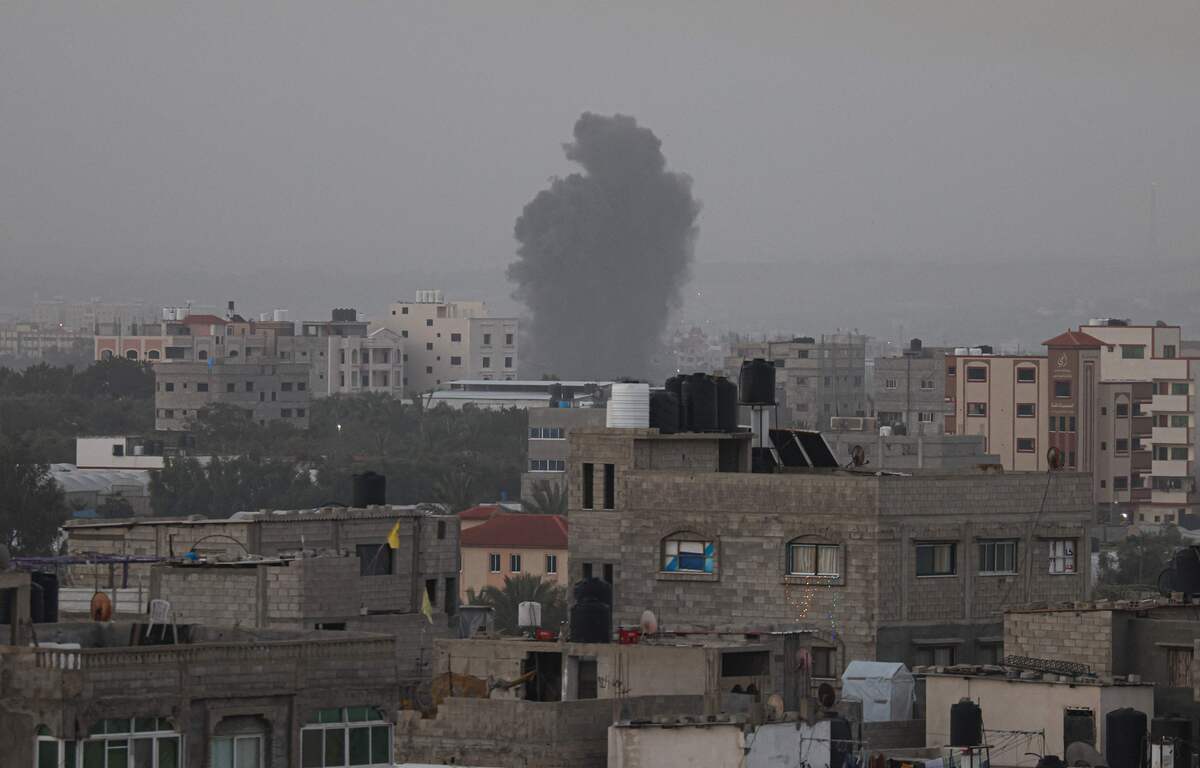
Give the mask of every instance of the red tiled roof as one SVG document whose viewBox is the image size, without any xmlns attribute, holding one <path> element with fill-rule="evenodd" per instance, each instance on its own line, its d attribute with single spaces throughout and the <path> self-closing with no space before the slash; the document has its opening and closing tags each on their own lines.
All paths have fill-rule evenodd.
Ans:
<svg viewBox="0 0 1200 768">
<path fill-rule="evenodd" d="M 492 504 L 485 504 L 468 508 L 458 513 L 461 520 L 475 521 L 478 520 L 488 520 L 496 514 L 501 512 L 502 508 L 498 505 Z"/>
<path fill-rule="evenodd" d="M 460 546 L 465 547 L 500 547 L 558 549 L 568 549 L 567 521 L 563 516 L 553 515 L 510 513 L 498 513 L 486 522 L 463 531 L 460 536 Z"/>
<path fill-rule="evenodd" d="M 1050 347 L 1098 348 L 1105 345 L 1103 342 L 1084 332 L 1068 330 L 1062 334 L 1043 342 L 1043 346 Z"/>
<path fill-rule="evenodd" d="M 190 325 L 195 324 L 222 325 L 227 324 L 226 320 L 215 315 L 209 314 L 193 314 L 184 318 L 183 323 Z"/>
</svg>

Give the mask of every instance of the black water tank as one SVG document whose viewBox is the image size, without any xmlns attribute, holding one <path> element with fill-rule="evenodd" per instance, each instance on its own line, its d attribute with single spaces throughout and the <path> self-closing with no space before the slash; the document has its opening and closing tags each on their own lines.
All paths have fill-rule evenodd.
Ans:
<svg viewBox="0 0 1200 768">
<path fill-rule="evenodd" d="M 386 504 L 386 476 L 371 471 L 353 475 L 352 480 L 352 506 L 356 508 Z"/>
<path fill-rule="evenodd" d="M 1200 557 L 1194 547 L 1185 547 L 1176 552 L 1172 561 L 1172 590 L 1191 595 L 1200 593 Z"/>
<path fill-rule="evenodd" d="M 558 407 L 558 404 L 564 400 L 563 391 L 563 386 L 559 383 L 550 384 L 549 392 L 550 407 Z"/>
<path fill-rule="evenodd" d="M 688 432 L 709 432 L 718 430 L 717 411 L 717 389 L 715 381 L 712 377 L 703 373 L 694 373 L 683 382 L 683 407 Z"/>
<path fill-rule="evenodd" d="M 1131 708 L 1123 708 L 1109 712 L 1106 717 L 1105 726 L 1105 746 L 1104 755 L 1110 768 L 1142 768 L 1146 755 L 1147 714 Z"/>
<path fill-rule="evenodd" d="M 43 618 L 43 623 L 57 623 L 58 619 L 59 591 L 59 586 L 56 574 L 45 572 L 36 572 L 31 574 L 31 582 L 39 585 L 42 591 L 41 597 Z"/>
<path fill-rule="evenodd" d="M 965 698 L 951 706 L 950 741 L 950 746 L 966 747 L 982 745 L 982 713 L 980 707 L 974 702 Z"/>
<path fill-rule="evenodd" d="M 849 721 L 839 715 L 830 719 L 830 751 L 829 768 L 842 768 L 845 764 L 847 756 L 853 752 L 852 733 Z"/>
<path fill-rule="evenodd" d="M 914 352 L 918 352 L 922 351 L 923 345 L 922 340 L 918 338 L 914 338 L 910 340 L 910 350 Z"/>
<path fill-rule="evenodd" d="M 661 434 L 673 434 L 680 431 L 679 418 L 679 402 L 677 396 L 672 392 L 664 390 L 651 391 L 649 409 L 649 426 L 660 430 Z"/>
<path fill-rule="evenodd" d="M 30 586 L 30 603 L 29 607 L 30 615 L 30 619 L 32 623 L 45 623 L 43 588 L 38 582 L 31 581 Z"/>
<path fill-rule="evenodd" d="M 741 404 L 756 406 L 775 405 L 775 381 L 776 371 L 773 363 L 760 358 L 755 359 L 743 362 L 739 372 L 739 378 L 738 385 Z"/>
<path fill-rule="evenodd" d="M 688 427 L 683 409 L 682 383 L 687 377 L 682 375 L 675 375 L 667 379 L 665 383 L 665 390 L 675 395 L 678 408 L 677 424 L 678 422 L 678 432 L 688 432 Z"/>
<path fill-rule="evenodd" d="M 718 428 L 721 432 L 730 433 L 737 431 L 739 406 L 738 399 L 738 390 L 736 384 L 723 377 L 716 377 L 717 410 Z"/>
<path fill-rule="evenodd" d="M 570 608 L 570 627 L 569 636 L 571 642 L 582 643 L 607 643 L 611 641 L 611 608 L 609 604 L 598 602 L 578 602 Z"/>
<path fill-rule="evenodd" d="M 573 588 L 575 603 L 601 603 L 611 606 L 612 602 L 612 585 L 600 578 L 592 577 L 577 581 Z"/>
<path fill-rule="evenodd" d="M 1171 744 L 1173 752 L 1172 768 L 1191 768 L 1191 753 L 1192 725 L 1190 720 L 1177 714 L 1167 714 L 1152 718 L 1150 731 L 1152 744 Z"/>
</svg>

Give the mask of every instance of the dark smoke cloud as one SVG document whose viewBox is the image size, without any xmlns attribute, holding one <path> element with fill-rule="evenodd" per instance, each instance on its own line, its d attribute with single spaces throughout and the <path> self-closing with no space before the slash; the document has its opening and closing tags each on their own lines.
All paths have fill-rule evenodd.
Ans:
<svg viewBox="0 0 1200 768">
<path fill-rule="evenodd" d="M 699 205 L 691 193 L 691 177 L 667 171 L 659 138 L 629 115 L 606 116 L 584 113 L 574 125 L 574 142 L 564 145 L 566 156 L 585 170 L 556 180 L 527 204 L 515 225 L 518 258 L 508 267 L 508 279 L 517 285 L 513 297 L 527 305 L 532 316 L 525 361 L 566 378 L 603 378 L 650 375 L 650 359 L 658 347 L 670 310 L 679 303 L 680 290 L 689 277 Z"/>
</svg>

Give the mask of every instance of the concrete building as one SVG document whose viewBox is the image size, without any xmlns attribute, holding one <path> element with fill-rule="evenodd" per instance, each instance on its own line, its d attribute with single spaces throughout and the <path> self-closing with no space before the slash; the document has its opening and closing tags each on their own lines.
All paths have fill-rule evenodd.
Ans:
<svg viewBox="0 0 1200 768">
<path fill-rule="evenodd" d="M 1179 523 L 1197 512 L 1197 383 L 1200 379 L 1200 358 L 1181 357 L 1183 343 L 1179 326 L 1134 326 L 1125 321 L 1097 320 L 1074 331 L 1068 331 L 1045 342 L 1050 363 L 1049 423 L 1051 444 L 1061 449 L 1072 464 L 1093 475 L 1093 495 L 1099 508 L 1111 522 L 1125 521 L 1138 524 Z"/>
<path fill-rule="evenodd" d="M 603 427 L 606 419 L 606 409 L 602 407 L 565 408 L 557 407 L 529 407 L 528 412 L 528 443 L 527 448 L 528 470 L 522 475 L 521 488 L 521 498 L 530 498 L 535 487 L 541 483 L 566 491 L 566 465 L 569 449 L 568 439 L 572 429 L 579 427 Z"/>
<path fill-rule="evenodd" d="M 524 409 L 553 407 L 557 403 L 566 403 L 573 408 L 588 408 L 602 405 L 611 382 L 540 380 L 521 380 L 468 379 L 449 382 L 446 388 L 430 392 L 422 396 L 427 409 L 443 404 L 455 409 L 471 406 L 477 408 L 494 409 L 517 408 Z"/>
<path fill-rule="evenodd" d="M 1059 675 L 1038 675 L 1036 679 L 946 671 L 925 675 L 926 725 L 926 743 L 930 746 L 944 746 L 950 743 L 950 708 L 964 698 L 976 702 L 981 709 L 986 732 L 996 733 L 996 744 L 989 752 L 990 764 L 1028 768 L 1038 765 L 1039 755 L 1065 755 L 1065 733 L 1069 722 L 1074 736 L 1089 725 L 1093 747 L 1104 753 L 1106 716 L 1110 711 L 1129 707 L 1146 714 L 1148 720 L 1154 716 L 1154 689 L 1151 684 L 1080 677 L 1061 679 Z"/>
<path fill-rule="evenodd" d="M 506 578 L 523 574 L 534 575 L 563 587 L 567 587 L 568 559 L 568 531 L 566 518 L 558 515 L 498 512 L 485 521 L 468 526 L 461 534 L 460 541 L 462 571 L 461 586 L 464 597 L 469 590 L 478 595 L 487 586 L 502 588 Z"/>
<path fill-rule="evenodd" d="M 309 395 L 308 388 L 310 366 L 304 363 L 291 363 L 269 360 L 246 362 L 210 358 L 207 362 L 168 362 L 155 366 L 155 430 L 179 431 L 188 429 L 189 422 L 197 416 L 201 408 L 217 405 L 229 405 L 244 409 L 249 417 L 260 424 L 280 420 L 302 429 L 308 426 Z"/>
<path fill-rule="evenodd" d="M 69 354 L 87 351 L 92 343 L 92 334 L 86 331 L 70 330 L 56 326 L 42 326 L 36 323 L 17 322 L 0 324 L 0 358 L 9 358 L 29 360 L 40 360 L 49 353 Z"/>
<path fill-rule="evenodd" d="M 0 648 L 0 746 L 5 765 L 78 767 L 145 766 L 152 768 L 339 765 L 393 766 L 394 712 L 405 691 L 394 664 L 396 640 L 383 634 L 265 631 L 183 624 L 168 627 L 124 622 L 37 624 L 37 641 L 28 644 L 29 635 Z"/>
<path fill-rule="evenodd" d="M 653 610 L 664 628 L 799 625 L 815 633 L 835 675 L 849 658 L 922 663 L 995 659 L 1001 647 L 1003 607 L 1033 600 L 1080 600 L 1088 591 L 1090 562 L 1076 551 L 1086 543 L 1091 504 L 1088 476 L 1074 473 L 917 472 L 904 476 L 878 475 L 871 471 L 789 470 L 781 474 L 751 474 L 749 433 L 661 435 L 654 429 L 578 429 L 571 434 L 569 459 L 570 579 L 600 576 L 614 583 L 614 622 L 634 626 L 645 609 Z"/>
<path fill-rule="evenodd" d="M 494 318 L 489 316 L 485 303 L 476 301 L 446 301 L 440 290 L 419 290 L 414 301 L 395 302 L 389 306 L 387 314 L 372 325 L 389 329 L 405 340 L 408 358 L 406 394 L 411 395 L 430 392 L 455 379 L 516 379 L 518 370 L 518 320 L 514 318 Z"/>
<path fill-rule="evenodd" d="M 946 348 L 923 347 L 919 339 L 913 339 L 909 347 L 897 356 L 875 358 L 874 363 L 875 388 L 874 393 L 875 415 L 879 426 L 900 427 L 910 435 L 941 435 L 945 430 L 946 417 L 953 414 L 953 404 L 946 396 Z"/>
<path fill-rule="evenodd" d="M 985 352 L 976 353 L 960 348 L 945 358 L 945 389 L 952 412 L 945 416 L 945 430 L 948 434 L 984 436 L 986 453 L 998 455 L 1005 470 L 1037 471 L 1047 469 L 1046 451 L 1049 446 L 1047 426 L 1047 362 L 1045 356 L 1017 356 L 995 355 Z M 1077 461 L 1068 457 L 1067 468 L 1078 469 Z"/>
<path fill-rule="evenodd" d="M 836 430 L 822 433 L 837 459 L 843 464 L 850 463 L 854 447 L 863 446 L 867 468 L 875 470 L 954 470 L 976 468 L 983 466 L 1000 466 L 999 457 L 984 450 L 986 439 L 979 435 L 912 434 L 904 435 L 880 435 L 874 427 L 874 418 L 856 420 L 849 416 L 834 420 L 835 424 L 858 421 L 866 422 L 870 427 L 862 430 Z"/>
<path fill-rule="evenodd" d="M 748 768 L 801 768 L 839 765 L 831 757 L 840 746 L 831 734 L 831 719 L 823 719 L 810 723 L 792 713 L 770 722 L 748 722 L 745 716 L 727 715 L 708 718 L 678 717 L 661 717 L 650 720 L 622 720 L 609 727 L 607 768 L 725 768 L 730 765 Z"/>
<path fill-rule="evenodd" d="M 133 436 L 76 437 L 76 467 L 83 469 L 134 469 L 139 470 L 162 469 L 164 465 L 166 448 L 164 441 Z"/>
<path fill-rule="evenodd" d="M 776 394 L 780 425 L 821 430 L 829 429 L 831 418 L 840 416 L 863 417 L 871 415 L 865 380 L 865 359 L 866 337 L 856 333 L 838 333 L 813 337 L 795 337 L 791 339 L 759 342 L 734 342 L 725 363 L 725 374 L 736 381 L 741 364 L 747 360 L 761 358 L 773 361 L 776 368 Z"/>
<path fill-rule="evenodd" d="M 328 372 L 318 378 L 325 383 L 325 390 L 318 394 L 343 394 L 374 393 L 397 397 L 402 396 L 404 385 L 404 342 L 396 333 L 382 327 L 364 336 L 329 337 L 328 352 L 323 356 L 327 363 Z"/>
<path fill-rule="evenodd" d="M 89 335 L 127 331 L 131 328 L 155 321 L 157 314 L 156 309 L 142 302 L 104 302 L 97 299 L 75 302 L 60 299 L 46 300 L 34 299 L 32 311 L 32 322 L 44 328 L 60 328 L 66 331 L 78 331 Z"/>
</svg>

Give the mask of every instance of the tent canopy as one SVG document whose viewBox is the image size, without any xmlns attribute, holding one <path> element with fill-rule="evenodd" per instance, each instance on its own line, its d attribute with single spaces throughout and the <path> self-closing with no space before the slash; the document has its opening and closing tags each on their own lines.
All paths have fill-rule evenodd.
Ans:
<svg viewBox="0 0 1200 768">
<path fill-rule="evenodd" d="M 842 699 L 862 702 L 864 722 L 890 721 L 911 719 L 914 700 L 914 679 L 904 664 L 895 662 L 851 661 L 847 666 L 842 676 Z"/>
</svg>

